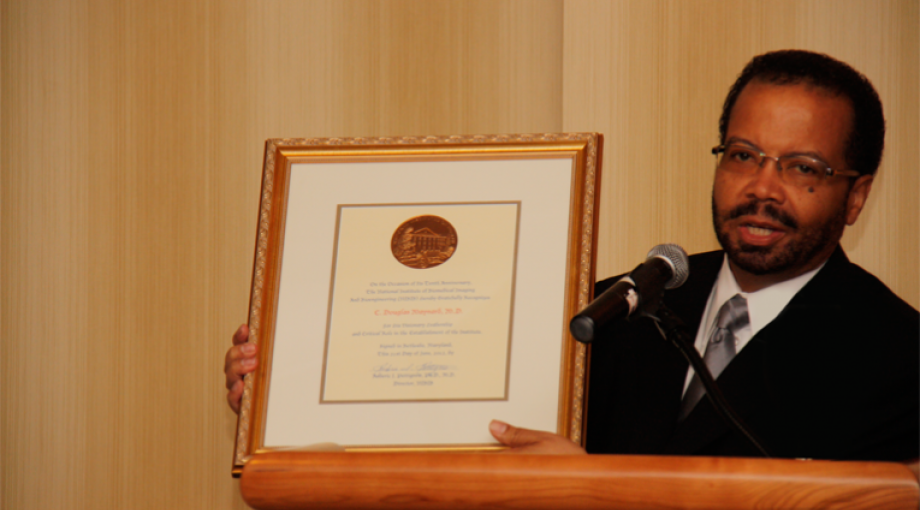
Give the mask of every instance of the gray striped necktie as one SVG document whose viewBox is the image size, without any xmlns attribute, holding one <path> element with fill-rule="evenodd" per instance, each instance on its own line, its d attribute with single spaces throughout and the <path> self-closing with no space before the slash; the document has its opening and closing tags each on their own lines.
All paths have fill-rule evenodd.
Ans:
<svg viewBox="0 0 920 510">
<path fill-rule="evenodd" d="M 737 294 L 723 304 L 717 315 L 716 328 L 708 342 L 703 359 L 714 379 L 716 379 L 736 354 L 736 341 L 735 332 L 743 328 L 749 324 L 749 319 L 746 299 L 741 294 Z M 683 398 L 680 413 L 678 420 L 682 421 L 702 398 L 705 393 L 705 390 L 699 376 L 695 374 Z"/>
</svg>

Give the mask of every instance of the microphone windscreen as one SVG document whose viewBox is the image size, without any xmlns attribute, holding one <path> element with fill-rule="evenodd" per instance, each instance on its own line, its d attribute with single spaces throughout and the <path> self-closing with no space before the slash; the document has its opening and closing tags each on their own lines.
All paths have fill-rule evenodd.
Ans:
<svg viewBox="0 0 920 510">
<path fill-rule="evenodd" d="M 688 256 L 684 250 L 679 245 L 673 244 L 662 244 L 652 248 L 648 254 L 647 258 L 652 258 L 656 257 L 664 259 L 671 265 L 673 273 L 672 277 L 669 281 L 665 283 L 665 289 L 672 289 L 681 286 L 687 279 L 689 275 L 689 269 Z"/>
</svg>

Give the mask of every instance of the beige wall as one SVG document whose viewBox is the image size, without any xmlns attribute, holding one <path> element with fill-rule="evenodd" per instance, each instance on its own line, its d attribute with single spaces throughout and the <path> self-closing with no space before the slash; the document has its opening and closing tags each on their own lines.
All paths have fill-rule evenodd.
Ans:
<svg viewBox="0 0 920 510">
<path fill-rule="evenodd" d="M 602 197 L 598 275 L 608 275 L 630 270 L 652 245 L 674 241 L 692 252 L 718 248 L 711 226 L 710 195 L 714 160 L 709 149 L 718 144 L 718 119 L 726 92 L 746 62 L 755 54 L 783 48 L 800 48 L 826 52 L 855 66 L 874 82 L 885 105 L 888 129 L 886 154 L 868 204 L 857 224 L 846 233 L 843 243 L 851 259 L 873 272 L 916 308 L 920 302 L 920 173 L 917 169 L 920 103 L 918 74 L 920 18 L 917 1 L 859 1 L 647 0 L 631 2 L 565 2 L 563 88 L 563 129 L 567 131 L 598 131 L 606 134 Z"/>
<path fill-rule="evenodd" d="M 693 252 L 716 246 L 709 225 L 708 197 L 719 104 L 734 76 L 753 53 L 780 47 L 806 47 L 829 52 L 861 68 L 878 86 L 889 117 L 888 153 L 864 218 L 844 240 L 852 258 L 877 274 L 916 307 L 920 304 L 918 228 L 918 5 L 916 1 L 696 1 L 394 2 L 276 1 L 4 0 L 0 14 L 2 49 L 0 222 L 0 508 L 243 508 L 229 470 L 235 420 L 223 401 L 221 363 L 231 332 L 246 317 L 263 139 L 270 137 L 438 134 L 596 130 L 606 134 L 599 275 L 628 270 L 656 243 L 674 240 Z"/>
</svg>

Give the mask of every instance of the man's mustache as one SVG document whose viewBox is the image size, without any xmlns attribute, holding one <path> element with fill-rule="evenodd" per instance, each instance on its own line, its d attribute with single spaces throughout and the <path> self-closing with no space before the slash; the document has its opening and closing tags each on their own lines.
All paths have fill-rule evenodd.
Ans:
<svg viewBox="0 0 920 510">
<path fill-rule="evenodd" d="M 740 205 L 731 210 L 728 215 L 728 219 L 734 219 L 746 215 L 764 216 L 776 221 L 790 229 L 798 229 L 798 225 L 797 221 L 785 212 L 779 209 L 772 203 L 759 200 L 752 200 L 748 202 Z"/>
</svg>

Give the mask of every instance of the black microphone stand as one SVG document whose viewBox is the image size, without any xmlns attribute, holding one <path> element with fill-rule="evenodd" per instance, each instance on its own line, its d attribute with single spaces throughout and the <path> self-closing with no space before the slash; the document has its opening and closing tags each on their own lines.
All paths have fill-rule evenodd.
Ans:
<svg viewBox="0 0 920 510">
<path fill-rule="evenodd" d="M 708 368 L 697 351 L 687 333 L 687 329 L 683 321 L 666 306 L 659 298 L 653 307 L 646 306 L 642 313 L 654 321 L 663 337 L 675 346 L 688 361 L 700 379 L 705 389 L 706 395 L 713 404 L 716 411 L 725 422 L 744 436 L 767 458 L 771 457 L 760 441 L 729 404 L 714 380 Z"/>
</svg>

